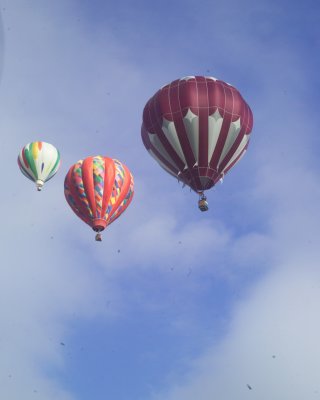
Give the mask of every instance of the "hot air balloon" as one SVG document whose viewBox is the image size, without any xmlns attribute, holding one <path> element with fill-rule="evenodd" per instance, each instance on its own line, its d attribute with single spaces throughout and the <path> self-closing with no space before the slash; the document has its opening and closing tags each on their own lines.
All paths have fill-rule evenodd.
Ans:
<svg viewBox="0 0 320 400">
<path fill-rule="evenodd" d="M 201 211 L 208 211 L 208 205 L 204 191 L 214 186 L 240 159 L 247 149 L 253 124 L 253 115 L 248 105 L 237 90 L 229 84 L 212 77 L 194 76 L 189 76 L 174 81 L 164 86 L 149 99 L 143 111 L 143 120 L 141 132 L 143 143 L 148 151 L 167 172 L 199 194 L 200 198 L 198 204 Z"/>
<path fill-rule="evenodd" d="M 69 170 L 65 178 L 64 189 L 66 200 L 75 214 L 90 226 L 97 233 L 96 240 L 101 242 L 101 232 L 124 212 L 132 200 L 134 192 L 134 183 L 133 178 L 128 168 L 118 160 L 101 156 L 95 156 L 93 157 L 88 157 L 75 163 Z"/>
<path fill-rule="evenodd" d="M 37 190 L 40 192 L 45 182 L 52 178 L 56 173 L 60 166 L 60 153 L 53 145 L 45 142 L 37 141 L 29 143 L 23 147 L 18 156 L 18 164 L 23 174 L 28 178 L 36 183 Z"/>
</svg>

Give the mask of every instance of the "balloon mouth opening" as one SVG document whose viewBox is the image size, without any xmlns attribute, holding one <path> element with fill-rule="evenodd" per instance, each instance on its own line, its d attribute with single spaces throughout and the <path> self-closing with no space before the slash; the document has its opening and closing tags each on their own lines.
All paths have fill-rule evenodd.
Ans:
<svg viewBox="0 0 320 400">
<path fill-rule="evenodd" d="M 205 190 L 208 190 L 214 186 L 219 180 L 222 176 L 217 170 L 213 169 L 209 166 L 205 167 L 199 167 L 197 166 L 192 168 L 181 171 L 177 174 L 178 181 L 183 183 L 183 187 L 187 186 L 197 193 L 201 193 Z"/>
<path fill-rule="evenodd" d="M 102 219 L 94 219 L 92 225 L 92 229 L 96 232 L 102 232 L 106 227 L 106 221 Z"/>
<path fill-rule="evenodd" d="M 105 228 L 102 226 L 96 226 L 92 228 L 95 232 L 102 232 Z"/>
<path fill-rule="evenodd" d="M 96 232 L 95 239 L 96 241 L 100 242 L 102 241 L 102 237 L 101 232 L 105 229 L 106 225 L 106 221 L 102 219 L 94 219 L 92 225 L 92 229 Z"/>
</svg>

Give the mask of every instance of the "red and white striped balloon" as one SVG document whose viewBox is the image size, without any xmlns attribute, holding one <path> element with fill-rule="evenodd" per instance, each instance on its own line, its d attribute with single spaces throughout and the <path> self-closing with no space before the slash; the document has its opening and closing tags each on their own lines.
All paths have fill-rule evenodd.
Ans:
<svg viewBox="0 0 320 400">
<path fill-rule="evenodd" d="M 234 87 L 220 80 L 211 77 L 195 76 L 189 76 L 174 81 L 160 89 L 147 103 L 143 111 L 142 140 L 147 150 L 166 171 L 199 193 L 210 188 L 224 176 L 240 159 L 247 149 L 253 124 L 253 117 L 251 109 Z"/>
</svg>

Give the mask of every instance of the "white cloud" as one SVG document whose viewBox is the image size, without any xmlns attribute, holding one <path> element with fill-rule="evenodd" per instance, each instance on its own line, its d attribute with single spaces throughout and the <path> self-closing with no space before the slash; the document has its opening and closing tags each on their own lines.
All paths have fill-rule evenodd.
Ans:
<svg viewBox="0 0 320 400">
<path fill-rule="evenodd" d="M 267 399 L 271 397 L 276 400 L 287 398 L 293 399 L 310 398 L 319 391 L 319 352 L 318 339 L 320 331 L 320 324 L 318 316 L 319 292 L 319 276 L 318 265 L 316 262 L 311 269 L 302 264 L 282 266 L 286 268 L 273 273 L 256 287 L 247 301 L 237 307 L 229 335 L 218 346 L 207 350 L 204 356 L 191 365 L 191 372 L 177 383 L 173 383 L 173 388 L 167 393 L 153 398 L 173 400 L 216 397 L 228 400 L 236 398 L 245 399 L 252 395 L 256 398 Z M 253 388 L 250 394 L 247 383 Z"/>
</svg>

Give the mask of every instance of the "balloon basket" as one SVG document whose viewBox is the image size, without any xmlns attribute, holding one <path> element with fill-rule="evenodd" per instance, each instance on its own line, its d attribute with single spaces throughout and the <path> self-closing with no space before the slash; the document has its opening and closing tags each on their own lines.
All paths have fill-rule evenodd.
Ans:
<svg viewBox="0 0 320 400">
<path fill-rule="evenodd" d="M 45 183 L 41 180 L 37 180 L 36 183 L 37 191 L 41 191 L 44 184 Z"/>
<path fill-rule="evenodd" d="M 205 197 L 204 193 L 199 193 L 200 197 L 198 203 L 198 208 L 203 212 L 208 211 L 209 208 L 206 196 Z"/>
<path fill-rule="evenodd" d="M 102 237 L 101 233 L 97 233 L 95 236 L 95 240 L 101 242 L 102 241 Z"/>
</svg>

